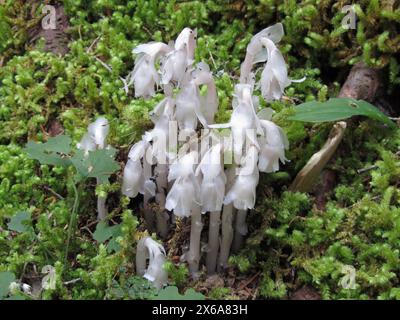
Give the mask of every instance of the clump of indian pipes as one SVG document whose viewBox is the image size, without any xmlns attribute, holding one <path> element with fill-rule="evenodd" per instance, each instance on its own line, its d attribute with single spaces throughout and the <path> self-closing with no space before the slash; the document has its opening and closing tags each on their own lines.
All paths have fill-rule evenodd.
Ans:
<svg viewBox="0 0 400 320">
<path fill-rule="evenodd" d="M 252 38 L 247 48 L 245 59 L 241 66 L 240 82 L 235 86 L 232 102 L 232 112 L 230 122 L 223 124 L 214 124 L 214 117 L 218 109 L 218 98 L 215 82 L 209 66 L 203 62 L 195 64 L 194 57 L 196 46 L 196 31 L 186 28 L 181 32 L 174 43 L 152 42 L 140 45 L 132 51 L 136 56 L 135 66 L 129 77 L 128 84 L 134 86 L 136 97 L 152 97 L 159 87 L 163 90 L 165 97 L 154 109 L 151 116 L 155 128 L 143 135 L 142 139 L 131 148 L 123 175 L 122 193 L 134 199 L 140 192 L 144 197 L 144 216 L 149 232 L 156 231 L 161 238 L 166 238 L 176 218 L 191 218 L 190 242 L 188 251 L 183 253 L 183 259 L 188 262 L 191 273 L 195 278 L 198 274 L 202 251 L 206 253 L 205 263 L 208 275 L 227 267 L 230 252 L 239 250 L 247 233 L 246 215 L 255 205 L 259 172 L 271 173 L 279 170 L 279 163 L 286 163 L 285 151 L 290 146 L 283 130 L 271 121 L 273 110 L 268 108 L 260 109 L 259 97 L 255 91 L 260 89 L 262 98 L 267 102 L 280 99 L 285 89 L 293 81 L 288 78 L 286 63 L 277 46 L 284 34 L 282 24 L 278 23 L 261 31 Z M 208 245 L 201 247 L 204 214 L 209 214 Z M 256 78 L 255 64 L 264 64 L 262 74 Z M 154 199 L 160 211 L 154 212 L 150 203 Z M 203 85 L 207 89 L 205 94 L 201 94 Z"/>
</svg>

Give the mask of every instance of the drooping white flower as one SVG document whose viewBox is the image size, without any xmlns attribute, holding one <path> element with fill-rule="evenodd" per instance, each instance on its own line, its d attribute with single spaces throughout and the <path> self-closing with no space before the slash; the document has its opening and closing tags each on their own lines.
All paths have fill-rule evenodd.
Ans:
<svg viewBox="0 0 400 320">
<path fill-rule="evenodd" d="M 166 164 L 168 159 L 172 159 L 174 155 L 173 151 L 168 149 L 170 146 L 170 126 L 175 119 L 175 99 L 168 97 L 160 102 L 155 108 L 151 115 L 150 114 L 151 118 L 154 123 L 154 128 L 144 134 L 144 139 L 152 143 L 152 157 L 160 164 Z"/>
<path fill-rule="evenodd" d="M 162 288 L 163 286 L 167 284 L 168 276 L 166 271 L 163 266 L 166 260 L 166 255 L 165 250 L 162 245 L 158 243 L 148 236 L 139 240 L 137 247 L 136 258 L 136 271 L 138 275 L 142 276 L 153 283 L 154 286 L 158 289 Z M 146 269 L 146 261 L 149 260 L 148 266 Z"/>
<path fill-rule="evenodd" d="M 259 120 L 256 115 L 253 103 L 252 90 L 251 85 L 245 84 L 238 84 L 235 91 L 236 93 L 233 103 L 233 111 L 231 117 L 230 122 L 226 124 L 209 125 L 210 128 L 231 128 L 231 132 L 233 140 L 233 148 L 235 159 L 241 159 L 242 155 L 246 152 L 245 147 L 247 148 L 250 144 L 250 143 L 257 146 L 258 144 L 256 137 L 257 133 L 261 131 L 259 123 Z"/>
<path fill-rule="evenodd" d="M 261 41 L 267 50 L 268 56 L 267 62 L 262 72 L 260 82 L 261 89 L 262 95 L 266 102 L 270 102 L 274 100 L 279 100 L 283 94 L 285 88 L 289 86 L 293 82 L 301 82 L 305 80 L 304 78 L 297 80 L 289 79 L 288 76 L 286 63 L 281 53 L 274 43 L 274 42 L 267 38 L 261 38 Z"/>
<path fill-rule="evenodd" d="M 167 55 L 165 57 L 161 63 L 161 84 L 167 84 L 173 81 L 179 84 L 181 83 L 185 74 L 187 66 L 187 52 L 185 48 L 180 49 L 182 50 L 175 50 L 171 52 Z"/>
<path fill-rule="evenodd" d="M 77 148 L 85 151 L 86 155 L 89 151 L 95 151 L 96 149 L 96 144 L 89 133 L 86 133 L 81 140 L 77 145 Z"/>
<path fill-rule="evenodd" d="M 106 141 L 107 136 L 109 132 L 109 124 L 107 119 L 103 117 L 99 117 L 99 118 L 88 126 L 88 130 L 81 140 L 77 145 L 77 148 L 83 150 L 87 153 L 89 151 L 94 151 L 97 149 L 102 149 L 107 146 Z"/>
<path fill-rule="evenodd" d="M 133 50 L 133 53 L 138 55 L 135 61 L 135 66 L 132 72 L 129 77 L 128 86 L 133 84 L 135 88 L 135 97 L 152 97 L 155 93 L 155 86 L 159 84 L 159 76 L 155 66 L 155 64 L 160 55 L 164 55 L 171 51 L 171 48 L 167 45 L 163 43 L 159 42 L 151 42 L 144 44 L 140 45 Z"/>
<path fill-rule="evenodd" d="M 197 152 L 193 151 L 180 157 L 171 165 L 168 177 L 168 181 L 175 181 L 167 196 L 165 208 L 168 210 L 173 211 L 176 216 L 187 217 L 191 215 L 194 205 L 200 203 L 200 188 L 198 179 L 195 175 L 195 166 L 197 163 Z"/>
<path fill-rule="evenodd" d="M 9 286 L 9 290 L 11 294 L 12 295 L 16 295 L 21 291 L 26 294 L 28 295 L 32 295 L 32 287 L 29 285 L 25 283 L 15 282 L 11 282 Z"/>
<path fill-rule="evenodd" d="M 197 129 L 198 121 L 205 127 L 207 126 L 207 122 L 204 116 L 201 111 L 200 93 L 193 79 L 189 79 L 191 80 L 186 81 L 181 90 L 178 94 L 176 98 L 176 110 L 175 114 L 178 125 L 179 130 L 185 130 L 189 132 L 193 132 Z"/>
<path fill-rule="evenodd" d="M 196 43 L 197 31 L 191 29 L 187 27 L 185 27 L 178 36 L 175 42 L 175 50 L 180 50 L 184 48 L 185 48 L 187 53 L 188 65 L 192 63 L 194 59 L 194 55 L 196 47 Z"/>
<path fill-rule="evenodd" d="M 259 178 L 259 173 L 257 169 L 258 151 L 256 146 L 253 145 L 249 147 L 246 155 L 243 159 L 241 168 L 240 168 L 233 184 L 231 188 L 228 192 L 224 200 L 224 204 L 233 203 L 234 208 L 241 210 L 253 209 L 255 204 L 256 196 L 256 188 L 258 184 Z"/>
<path fill-rule="evenodd" d="M 194 56 L 194 52 L 196 45 L 196 32 L 189 28 L 185 28 L 178 36 L 175 43 L 174 50 L 168 53 L 164 58 L 161 63 L 161 84 L 167 84 L 172 81 L 178 83 L 179 87 L 184 77 L 186 70 L 193 62 Z"/>
<path fill-rule="evenodd" d="M 284 164 L 287 160 L 285 156 L 285 149 L 289 149 L 289 143 L 285 133 L 282 129 L 271 121 L 267 120 L 260 120 L 260 122 L 264 132 L 263 136 L 259 137 L 260 153 L 258 166 L 260 171 L 269 173 L 271 172 L 275 172 L 279 170 L 279 160 Z"/>
<path fill-rule="evenodd" d="M 349 289 L 353 290 L 356 289 L 356 280 L 355 282 L 356 276 L 356 270 L 353 266 L 349 265 L 343 265 L 342 268 L 341 273 L 345 275 L 339 280 L 339 285 L 340 285 L 345 289 Z"/>
<path fill-rule="evenodd" d="M 144 194 L 147 189 L 151 195 L 155 195 L 155 189 L 154 182 L 149 179 L 151 177 L 146 177 L 144 171 L 144 162 L 148 160 L 145 157 L 147 150 L 150 146 L 149 142 L 143 139 L 134 145 L 131 149 L 128 155 L 128 160 L 125 166 L 123 174 L 122 193 L 127 196 L 132 198 L 136 197 L 138 193 Z"/>
<path fill-rule="evenodd" d="M 280 41 L 284 34 L 282 23 L 278 23 L 274 25 L 264 29 L 252 37 L 247 47 L 245 60 L 243 62 L 241 66 L 241 72 L 240 83 L 245 83 L 250 84 L 253 80 L 254 76 L 251 71 L 255 63 L 264 62 L 268 59 L 268 52 L 263 46 L 261 39 L 264 38 L 270 39 L 272 42 L 277 43 Z"/>
<path fill-rule="evenodd" d="M 264 69 L 261 75 L 260 85 L 263 98 L 268 102 L 275 100 L 279 100 L 283 93 L 285 88 L 289 86 L 291 82 L 288 77 L 286 64 L 284 59 L 281 53 L 272 41 L 266 38 L 262 38 L 261 41 L 267 49 L 268 53 L 268 59 Z"/>
<path fill-rule="evenodd" d="M 101 118 L 96 119 L 96 121 L 92 123 L 88 126 L 88 132 L 92 138 L 98 149 L 104 149 L 106 146 L 106 139 L 109 132 L 109 124 L 107 119 L 103 117 L 99 117 Z"/>
<path fill-rule="evenodd" d="M 225 192 L 226 177 L 224 171 L 221 159 L 222 145 L 218 144 L 211 147 L 204 155 L 196 170 L 196 175 L 202 174 L 202 179 L 200 187 L 200 201 L 203 213 L 208 212 L 220 211 L 222 208 Z"/>
<path fill-rule="evenodd" d="M 194 82 L 198 88 L 202 85 L 207 85 L 207 92 L 204 97 L 200 95 L 200 107 L 201 111 L 205 118 L 208 124 L 214 123 L 214 117 L 218 107 L 218 100 L 216 86 L 212 74 L 208 65 L 203 62 L 201 62 L 196 65 L 196 69 L 192 73 L 193 78 Z"/>
</svg>

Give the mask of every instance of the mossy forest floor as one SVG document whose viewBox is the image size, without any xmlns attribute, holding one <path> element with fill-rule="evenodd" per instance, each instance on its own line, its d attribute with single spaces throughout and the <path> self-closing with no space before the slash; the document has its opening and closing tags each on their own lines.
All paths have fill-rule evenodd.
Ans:
<svg viewBox="0 0 400 320">
<path fill-rule="evenodd" d="M 261 174 L 256 207 L 248 216 L 249 232 L 244 249 L 230 258 L 231 267 L 222 274 L 208 279 L 204 273 L 196 282 L 190 279 L 185 264 L 178 262 L 183 246 L 187 245 L 189 229 L 188 221 L 179 221 L 167 240 L 169 282 L 183 293 L 190 287 L 211 299 L 284 299 L 301 297 L 331 299 L 400 299 L 400 129 L 390 129 L 378 122 L 362 118 L 352 121 L 337 152 L 327 166 L 335 178 L 322 210 L 316 203 L 316 194 L 290 193 L 287 187 L 307 161 L 325 142 L 332 124 L 309 124 L 287 120 L 295 104 L 312 100 L 324 101 L 337 95 L 353 64 L 360 61 L 381 71 L 382 87 L 377 104 L 393 117 L 399 117 L 400 79 L 399 51 L 400 47 L 400 16 L 399 1 L 356 1 L 357 26 L 356 30 L 343 30 L 341 8 L 348 2 L 322 0 L 210 1 L 94 1 L 72 0 L 61 1 L 68 22 L 56 37 L 37 39 L 43 4 L 56 4 L 51 1 L 17 1 L 1 0 L 0 9 L 0 272 L 11 274 L 15 280 L 33 286 L 32 295 L 17 294 L 27 299 L 151 299 L 158 294 L 146 280 L 136 276 L 134 266 L 136 242 L 146 233 L 138 202 L 121 195 L 121 170 L 111 176 L 110 184 L 96 191 L 95 178 L 79 186 L 78 220 L 66 254 L 67 232 L 74 200 L 73 171 L 41 164 L 28 158 L 23 149 L 28 140 L 43 141 L 60 133 L 68 134 L 76 145 L 97 115 L 105 115 L 110 122 L 109 143 L 118 150 L 117 159 L 123 169 L 129 147 L 152 125 L 148 114 L 161 98 L 161 93 L 149 100 L 134 99 L 132 91 L 125 93 L 122 80 L 134 68 L 132 49 L 138 44 L 152 40 L 169 42 L 185 27 L 198 28 L 197 61 L 203 60 L 209 64 L 215 75 L 219 99 L 218 123 L 229 119 L 232 94 L 246 46 L 252 35 L 266 26 L 282 21 L 286 34 L 279 46 L 288 64 L 290 79 L 306 78 L 305 82 L 292 84 L 286 91 L 283 99 L 269 105 L 275 110 L 274 121 L 284 129 L 290 141 L 289 162 L 275 174 Z M 108 194 L 109 226 L 119 226 L 104 237 L 96 237 L 96 192 Z M 44 266 L 52 266 L 55 288 L 41 289 Z M 345 282 L 355 271 L 355 285 L 348 289 Z M 0 280 L 0 299 L 13 295 L 2 288 Z M 109 71 L 99 60 L 110 66 Z"/>
</svg>

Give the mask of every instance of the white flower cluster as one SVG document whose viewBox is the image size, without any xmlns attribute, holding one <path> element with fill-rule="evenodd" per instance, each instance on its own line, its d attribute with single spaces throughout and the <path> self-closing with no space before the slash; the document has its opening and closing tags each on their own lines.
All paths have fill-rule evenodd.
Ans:
<svg viewBox="0 0 400 320">
<path fill-rule="evenodd" d="M 107 119 L 103 117 L 99 117 L 93 123 L 89 124 L 87 132 L 83 137 L 79 143 L 77 144 L 77 148 L 82 150 L 85 152 L 85 156 L 88 157 L 90 151 L 94 151 L 98 149 L 103 149 L 108 148 L 106 140 L 109 132 L 109 124 Z M 102 197 L 98 197 L 97 202 L 98 220 L 104 219 L 107 215 L 106 198 Z M 97 185 L 101 182 L 97 181 Z"/>
<path fill-rule="evenodd" d="M 285 88 L 291 83 L 283 57 L 276 46 L 283 36 L 283 26 L 279 23 L 261 31 L 252 38 L 248 46 L 245 59 L 241 66 L 241 76 L 233 94 L 231 120 L 225 124 L 214 124 L 214 117 L 218 107 L 218 100 L 216 86 L 208 65 L 203 62 L 194 65 L 194 54 L 196 46 L 196 32 L 188 28 L 184 29 L 174 43 L 166 44 L 157 41 L 140 45 L 132 51 L 137 55 L 135 67 L 130 76 L 129 84 L 133 84 L 136 97 L 149 97 L 154 95 L 157 87 L 164 89 L 165 97 L 154 109 L 150 117 L 154 123 L 154 129 L 144 134 L 141 140 L 132 147 L 124 170 L 122 192 L 125 196 L 134 197 L 139 193 L 144 194 L 144 206 L 154 196 L 167 221 L 157 219 L 157 232 L 165 236 L 170 212 L 179 217 L 191 217 L 192 223 L 190 250 L 186 256 L 193 275 L 198 271 L 200 256 L 200 238 L 202 227 L 201 213 L 210 213 L 209 243 L 207 250 L 207 267 L 209 273 L 214 273 L 219 250 L 221 256 L 228 256 L 221 251 L 230 249 L 232 239 L 221 240 L 228 245 L 219 247 L 221 211 L 225 210 L 222 219 L 222 238 L 228 237 L 229 231 L 233 220 L 231 216 L 238 210 L 236 217 L 236 233 L 242 235 L 246 233 L 245 217 L 247 210 L 254 208 L 260 171 L 269 173 L 279 170 L 279 163 L 286 163 L 285 152 L 289 145 L 284 131 L 271 121 L 272 109 L 259 109 L 259 98 L 253 92 L 260 87 L 263 98 L 268 102 L 281 98 Z M 256 76 L 252 70 L 255 63 L 265 63 L 259 83 L 255 82 Z M 230 128 L 230 136 L 221 143 L 222 137 L 217 129 Z M 233 154 L 233 165 L 225 166 L 224 156 L 227 152 Z M 144 212 L 149 229 L 153 228 L 154 223 L 149 212 Z M 178 151 L 176 140 L 183 135 L 188 138 Z M 199 138 L 196 132 L 200 123 L 206 132 Z M 199 92 L 202 85 L 208 87 L 205 96 Z M 227 262 L 220 257 L 218 266 L 225 266 Z M 178 124 L 176 130 L 171 129 L 174 122 Z"/>
</svg>

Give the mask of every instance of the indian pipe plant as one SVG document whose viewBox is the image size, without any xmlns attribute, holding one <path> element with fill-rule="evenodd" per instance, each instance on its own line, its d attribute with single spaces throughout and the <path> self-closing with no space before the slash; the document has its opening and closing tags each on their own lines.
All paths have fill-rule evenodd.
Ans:
<svg viewBox="0 0 400 320">
<path fill-rule="evenodd" d="M 215 125 L 214 118 L 218 108 L 218 99 L 214 80 L 208 64 L 201 62 L 194 65 L 194 57 L 196 46 L 196 31 L 185 27 L 174 43 L 151 42 L 137 46 L 133 51 L 136 56 L 135 66 L 128 78 L 128 85 L 133 85 L 136 97 L 154 97 L 157 88 L 162 88 L 165 97 L 153 110 L 151 117 L 155 127 L 143 135 L 141 140 L 132 146 L 124 169 L 122 191 L 124 195 L 133 198 L 143 193 L 144 216 L 149 232 L 156 231 L 161 238 L 166 237 L 175 218 L 191 217 L 190 249 L 183 254 L 183 260 L 187 261 L 193 277 L 197 277 L 200 267 L 201 253 L 206 252 L 206 266 L 208 275 L 227 267 L 230 252 L 240 250 L 247 232 L 246 217 L 248 211 L 254 208 L 260 171 L 269 173 L 279 170 L 279 162 L 286 163 L 285 151 L 288 147 L 288 141 L 283 130 L 271 121 L 272 109 L 260 109 L 260 102 L 256 90 L 261 89 L 262 97 L 267 103 L 280 98 L 285 88 L 293 81 L 288 78 L 286 65 L 282 55 L 276 45 L 284 35 L 282 24 L 278 23 L 261 31 L 252 38 L 248 46 L 245 59 L 241 66 L 240 81 L 236 84 L 232 102 L 233 109 L 229 123 Z M 209 214 L 208 244 L 202 249 L 200 242 L 205 214 Z M 157 213 L 152 211 L 150 202 L 153 198 L 160 209 Z M 260 77 L 257 73 L 259 69 L 253 67 L 258 64 L 264 64 Z M 153 271 L 155 262 L 153 258 L 149 266 Z M 218 129 L 229 129 L 226 134 Z M 159 272 L 164 272 L 162 268 L 158 268 Z"/>
</svg>

